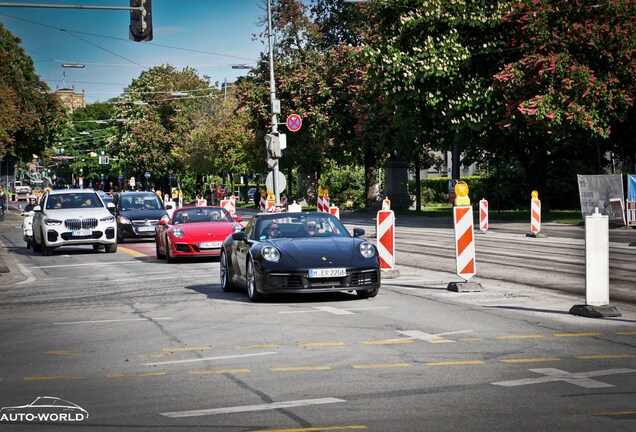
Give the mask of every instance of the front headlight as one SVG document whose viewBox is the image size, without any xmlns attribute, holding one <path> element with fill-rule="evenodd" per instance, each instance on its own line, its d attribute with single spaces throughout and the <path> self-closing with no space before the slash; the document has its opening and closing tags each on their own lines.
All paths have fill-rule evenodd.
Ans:
<svg viewBox="0 0 636 432">
<path fill-rule="evenodd" d="M 113 223 L 115 220 L 114 216 L 110 215 L 112 216 L 105 217 L 100 219 L 100 222 L 105 223 Z"/>
<path fill-rule="evenodd" d="M 372 244 L 371 244 L 367 242 L 364 242 L 360 244 L 359 249 L 362 256 L 366 258 L 371 258 L 375 256 L 375 249 Z"/>
<path fill-rule="evenodd" d="M 173 237 L 178 238 L 182 238 L 184 235 L 184 233 L 182 229 L 178 228 L 174 228 L 172 231 L 172 233 Z"/>
<path fill-rule="evenodd" d="M 275 247 L 271 246 L 265 246 L 261 251 L 261 253 L 263 257 L 266 261 L 274 262 L 278 262 L 280 258 L 280 254 L 279 252 Z"/>
<path fill-rule="evenodd" d="M 62 221 L 48 218 L 45 218 L 43 221 L 45 225 L 50 226 L 58 226 L 62 224 Z"/>
<path fill-rule="evenodd" d="M 130 225 L 131 223 L 130 219 L 126 217 L 122 216 L 120 216 L 119 219 L 119 223 L 122 224 L 126 224 Z"/>
</svg>

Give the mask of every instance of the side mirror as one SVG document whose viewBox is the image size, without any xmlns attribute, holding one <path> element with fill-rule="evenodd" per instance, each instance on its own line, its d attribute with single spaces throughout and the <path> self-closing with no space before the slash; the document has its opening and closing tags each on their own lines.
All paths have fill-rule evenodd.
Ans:
<svg viewBox="0 0 636 432">
<path fill-rule="evenodd" d="M 167 203 L 165 206 L 165 209 L 168 210 L 172 210 L 174 208 L 172 204 L 171 203 Z"/>
<path fill-rule="evenodd" d="M 36 205 L 33 209 L 34 212 L 41 212 L 42 210 L 41 206 L 40 205 Z"/>
<path fill-rule="evenodd" d="M 164 226 L 166 226 L 168 224 L 166 220 L 162 218 L 161 220 L 160 218 L 159 225 Z"/>
<path fill-rule="evenodd" d="M 245 219 L 243 217 L 239 216 L 235 216 L 234 218 L 236 222 L 241 222 Z"/>
<path fill-rule="evenodd" d="M 247 237 L 244 231 L 238 231 L 231 234 L 232 238 L 232 239 L 236 241 L 245 241 Z"/>
<path fill-rule="evenodd" d="M 360 237 L 364 235 L 365 234 L 365 230 L 362 228 L 357 227 L 353 229 L 353 236 L 356 237 Z"/>
</svg>

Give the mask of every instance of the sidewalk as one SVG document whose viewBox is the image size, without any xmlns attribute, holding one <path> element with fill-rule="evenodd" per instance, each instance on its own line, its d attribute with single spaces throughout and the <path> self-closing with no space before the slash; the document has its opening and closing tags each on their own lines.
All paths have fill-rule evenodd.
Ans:
<svg viewBox="0 0 636 432">
<path fill-rule="evenodd" d="M 16 268 L 14 261 L 6 247 L 0 247 L 0 286 L 23 280 L 24 276 L 19 271 L 11 270 Z M 21 226 L 23 218 L 20 210 L 17 204 L 12 202 L 13 203 L 9 203 L 9 210 L 5 212 L 5 217 L 4 221 L 0 222 L 0 231 L 11 230 L 16 229 L 15 226 Z"/>
</svg>

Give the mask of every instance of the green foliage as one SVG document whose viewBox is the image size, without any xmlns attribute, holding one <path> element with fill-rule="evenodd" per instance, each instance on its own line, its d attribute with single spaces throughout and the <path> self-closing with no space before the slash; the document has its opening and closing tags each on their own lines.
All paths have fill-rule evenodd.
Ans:
<svg viewBox="0 0 636 432">
<path fill-rule="evenodd" d="M 321 178 L 322 188 L 329 190 L 330 201 L 332 205 L 336 205 L 342 209 L 347 208 L 352 208 L 357 209 L 365 207 L 364 168 L 352 166 L 341 167 L 333 163 L 329 169 L 325 170 Z M 351 205 L 347 205 L 349 201 Z"/>
<path fill-rule="evenodd" d="M 0 155 L 10 152 L 24 161 L 31 160 L 33 154 L 40 155 L 53 141 L 57 133 L 61 130 L 64 117 L 63 109 L 61 103 L 57 97 L 51 93 L 47 85 L 39 79 L 35 72 L 32 59 L 26 55 L 20 44 L 20 39 L 14 36 L 0 23 Z"/>
</svg>

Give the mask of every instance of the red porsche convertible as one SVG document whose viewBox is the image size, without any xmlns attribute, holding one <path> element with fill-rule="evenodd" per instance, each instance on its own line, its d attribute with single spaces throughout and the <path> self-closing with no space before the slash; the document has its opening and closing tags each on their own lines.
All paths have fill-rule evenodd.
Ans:
<svg viewBox="0 0 636 432">
<path fill-rule="evenodd" d="M 156 256 L 160 259 L 166 258 L 168 263 L 174 262 L 176 258 L 218 256 L 224 240 L 235 231 L 240 231 L 243 227 L 238 223 L 242 221 L 241 217 L 234 219 L 224 208 L 209 206 L 201 207 L 184 207 L 176 210 L 169 221 L 161 220 L 156 230 Z"/>
</svg>

